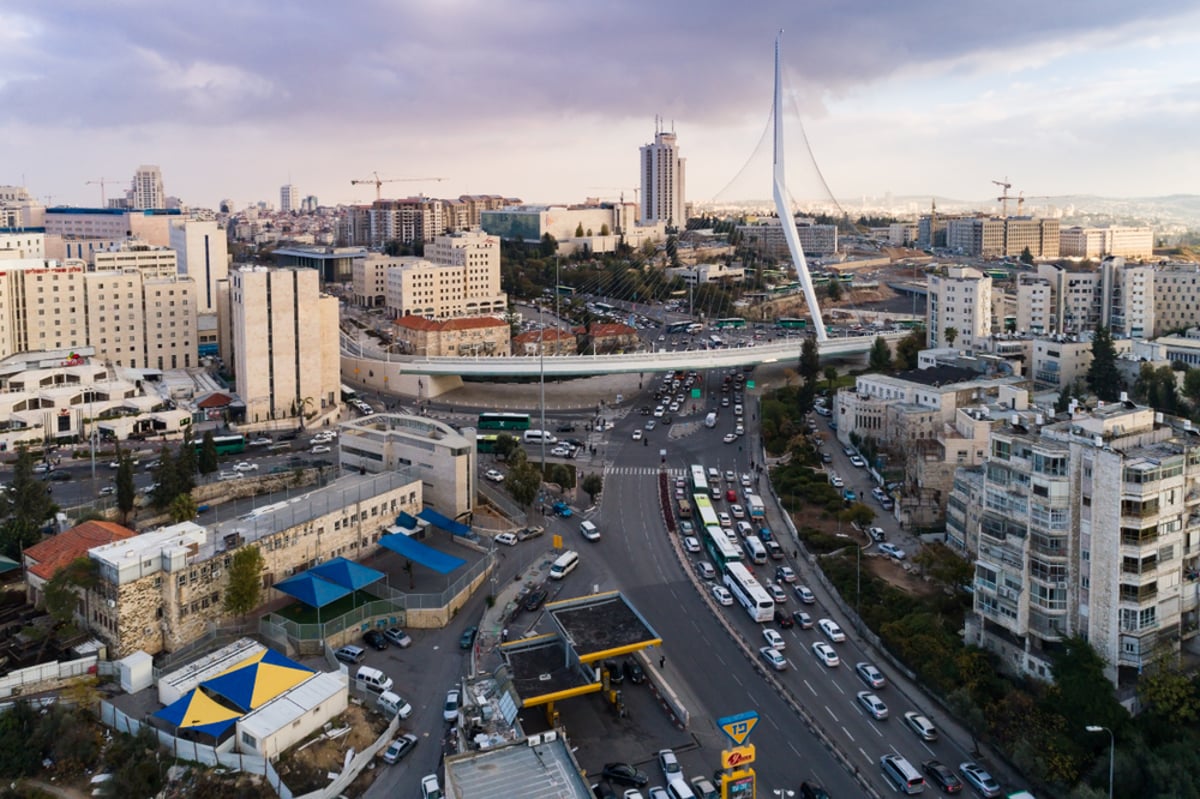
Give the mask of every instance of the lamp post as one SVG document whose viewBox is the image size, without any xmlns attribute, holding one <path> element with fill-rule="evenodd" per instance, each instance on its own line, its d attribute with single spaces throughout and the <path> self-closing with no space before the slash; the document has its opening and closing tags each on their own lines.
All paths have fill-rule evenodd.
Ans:
<svg viewBox="0 0 1200 799">
<path fill-rule="evenodd" d="M 783 798 L 784 797 L 794 797 L 796 794 L 794 790 L 782 788 L 778 788 L 776 789 L 772 789 L 772 793 L 776 796 Z"/>
<path fill-rule="evenodd" d="M 1112 730 L 1107 727 L 1096 725 L 1088 725 L 1084 728 L 1089 732 L 1099 732 L 1103 731 L 1108 732 L 1110 739 L 1110 759 L 1109 768 L 1108 791 L 1109 799 L 1113 798 L 1113 773 L 1115 750 L 1115 736 Z"/>
</svg>

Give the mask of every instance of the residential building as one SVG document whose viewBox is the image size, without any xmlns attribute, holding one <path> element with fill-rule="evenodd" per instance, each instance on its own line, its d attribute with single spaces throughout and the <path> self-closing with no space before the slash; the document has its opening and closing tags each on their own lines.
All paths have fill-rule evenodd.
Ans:
<svg viewBox="0 0 1200 799">
<path fill-rule="evenodd" d="M 130 208 L 134 210 L 153 209 L 167 209 L 167 199 L 164 191 L 161 171 L 157 165 L 140 165 L 135 173 L 129 198 Z"/>
<path fill-rule="evenodd" d="M 13 186 L 0 186 L 0 229 L 5 228 L 22 229 L 39 228 L 44 225 L 45 208 L 43 204 L 31 197 L 25 187 Z"/>
<path fill-rule="evenodd" d="M 339 425 L 340 464 L 344 470 L 370 473 L 403 471 L 420 482 L 422 502 L 450 518 L 458 519 L 473 512 L 477 489 L 477 455 L 475 429 L 467 427 L 460 432 L 444 423 L 425 416 L 385 413 L 359 418 Z"/>
<path fill-rule="evenodd" d="M 134 531 L 115 523 L 98 520 L 88 520 L 24 549 L 22 553 L 22 565 L 24 569 L 27 599 L 31 605 L 41 606 L 45 596 L 45 585 L 61 570 L 82 557 L 87 557 L 88 551 L 94 547 L 132 538 L 136 535 Z"/>
<path fill-rule="evenodd" d="M 337 298 L 321 292 L 318 272 L 310 269 L 280 269 L 244 266 L 229 273 L 231 349 L 225 362 L 233 367 L 239 394 L 245 404 L 247 421 L 280 418 L 327 409 L 340 402 L 339 306 Z"/>
<path fill-rule="evenodd" d="M 1155 293 L 1154 266 L 1127 265 L 1122 257 L 1105 258 L 1101 265 L 1101 313 L 1100 324 L 1108 328 L 1114 337 L 1141 338 L 1152 337 L 1156 329 L 1155 320 Z"/>
<path fill-rule="evenodd" d="M 686 226 L 685 183 L 686 159 L 681 157 L 675 132 L 662 130 L 661 121 L 657 120 L 654 141 L 640 147 L 641 210 L 639 216 L 639 224 L 663 224 L 681 229 Z"/>
<path fill-rule="evenodd" d="M 280 212 L 285 214 L 300 211 L 301 199 L 299 190 L 297 186 L 290 184 L 286 184 L 281 187 L 280 192 Z"/>
<path fill-rule="evenodd" d="M 577 338 L 572 332 L 554 328 L 547 328 L 540 330 L 531 330 L 512 337 L 512 353 L 519 356 L 546 355 L 577 355 Z"/>
<path fill-rule="evenodd" d="M 1055 299 L 1055 292 L 1051 281 L 1045 278 L 1026 274 L 1018 274 L 1016 290 L 1016 332 L 1040 335 L 1055 332 L 1059 329 L 1059 321 Z"/>
<path fill-rule="evenodd" d="M 1154 273 L 1154 332 L 1156 336 L 1193 327 L 1200 323 L 1200 265 L 1192 263 L 1170 263 L 1159 266 Z"/>
<path fill-rule="evenodd" d="M 228 277 L 230 260 L 226 233 L 215 220 L 177 219 L 172 221 L 169 231 L 170 246 L 177 254 L 179 274 L 191 277 L 197 285 L 197 311 L 201 314 L 215 314 L 217 301 L 216 290 L 217 282 Z"/>
<path fill-rule="evenodd" d="M 33 259 L 46 258 L 46 246 L 44 229 L 28 229 L 0 227 L 0 260 L 11 259 Z"/>
<path fill-rule="evenodd" d="M 261 508 L 253 514 L 205 527 L 193 522 L 185 522 L 92 548 L 86 553 L 98 565 L 98 583 L 85 592 L 81 604 L 87 627 L 107 642 L 116 658 L 141 650 L 151 654 L 175 651 L 202 637 L 214 625 L 232 619 L 223 607 L 232 556 L 243 547 L 256 546 L 264 557 L 263 586 L 267 588 L 311 566 L 338 556 L 358 560 L 379 552 L 378 540 L 401 512 L 414 515 L 422 509 L 422 483 L 404 471 L 384 471 L 377 474 L 349 474 L 304 495 L 304 500 Z"/>
<path fill-rule="evenodd" d="M 93 253 L 92 269 L 96 272 L 138 272 L 147 278 L 161 277 L 166 278 L 174 277 L 179 274 L 176 250 L 166 247 L 156 247 L 134 240 L 126 240 L 112 249 Z"/>
<path fill-rule="evenodd" d="M 395 320 L 394 327 L 394 339 L 406 354 L 433 357 L 459 357 L 510 356 L 510 327 L 506 321 L 493 317 L 458 317 L 442 320 L 434 320 L 422 316 L 406 315 Z"/>
<path fill-rule="evenodd" d="M 1032 361 L 1030 373 L 1036 390 L 1050 390 L 1074 385 L 1078 381 L 1084 380 L 1092 361 L 1092 342 L 1090 337 L 1084 338 L 1061 336 L 1035 338 L 1033 344 Z"/>
<path fill-rule="evenodd" d="M 904 488 L 896 508 L 896 516 L 906 527 L 935 528 L 947 524 L 947 501 L 954 487 L 956 474 L 960 474 L 962 469 L 981 466 L 988 449 L 990 432 L 1009 411 L 993 396 L 990 402 L 958 408 L 951 422 L 935 424 L 930 438 L 909 437 L 903 445 L 904 457 Z"/>
<path fill-rule="evenodd" d="M 507 309 L 508 300 L 500 285 L 499 239 L 478 230 L 437 236 L 426 248 L 426 258 L 404 257 L 386 259 L 382 256 L 371 257 L 371 266 L 362 265 L 360 284 L 364 292 L 369 288 L 368 275 L 378 276 L 379 264 L 384 264 L 384 304 L 394 316 L 414 315 L 440 319 L 487 314 L 503 314 Z M 365 300 L 374 295 L 363 294 Z"/>
<path fill-rule="evenodd" d="M 992 295 L 992 280 L 977 269 L 964 266 L 950 266 L 928 277 L 927 332 L 929 347 L 941 347 L 950 345 L 945 332 L 953 327 L 957 334 L 954 341 L 960 346 L 969 347 L 975 339 L 986 338 L 993 332 Z"/>
<path fill-rule="evenodd" d="M 1053 658 L 1065 638 L 1079 634 L 1096 649 L 1113 684 L 1133 683 L 1144 669 L 1164 656 L 1173 659 L 1196 636 L 1200 589 L 1196 560 L 1200 551 L 1200 447 L 1190 421 L 1166 417 L 1123 400 L 1087 412 L 1073 406 L 1068 420 L 1051 422 L 1032 412 L 1013 414 L 1008 424 L 991 431 L 989 451 L 975 489 L 970 479 L 957 483 L 950 502 L 956 506 L 948 533 L 975 556 L 974 606 L 966 624 L 965 641 L 995 651 L 1010 670 L 1049 679 Z M 975 526 L 969 506 L 971 492 L 981 501 Z"/>
<path fill-rule="evenodd" d="M 358 307 L 381 308 L 386 305 L 386 291 L 388 270 L 413 260 L 392 257 L 378 253 L 364 253 L 364 257 L 353 259 L 351 270 L 351 279 L 352 303 Z"/>
<path fill-rule="evenodd" d="M 1091 259 L 1098 259 L 1108 256 L 1119 256 L 1131 260 L 1147 260 L 1153 258 L 1154 233 L 1152 228 L 1111 226 L 1107 227 L 1091 227 L 1073 226 L 1062 230 L 1060 234 L 1060 255 L 1067 257 L 1077 257 Z"/>
<path fill-rule="evenodd" d="M 738 225 L 736 229 L 742 240 L 742 246 L 749 248 L 760 256 L 791 261 L 791 256 L 781 222 L 777 218 L 759 220 L 750 224 Z M 827 225 L 815 224 L 812 220 L 796 219 L 796 228 L 801 246 L 807 256 L 831 255 L 838 251 L 838 233 L 836 225 Z"/>
</svg>

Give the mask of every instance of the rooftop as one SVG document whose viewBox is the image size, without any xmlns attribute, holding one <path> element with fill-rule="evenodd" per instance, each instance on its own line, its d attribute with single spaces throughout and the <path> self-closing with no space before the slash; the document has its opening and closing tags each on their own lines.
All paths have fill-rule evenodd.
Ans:
<svg viewBox="0 0 1200 799">
<path fill-rule="evenodd" d="M 567 648 L 561 637 L 554 635 L 545 635 L 530 639 L 524 639 L 505 644 L 501 651 L 511 670 L 513 686 L 525 707 L 540 703 L 539 698 L 592 686 L 599 687 L 594 670 L 579 663 L 578 657 Z"/>
<path fill-rule="evenodd" d="M 23 553 L 26 559 L 32 562 L 27 571 L 34 575 L 48 581 L 60 569 L 80 557 L 86 556 L 89 550 L 98 546 L 135 537 L 135 532 L 116 523 L 104 521 L 87 521 L 25 549 Z"/>
<path fill-rule="evenodd" d="M 446 446 L 465 445 L 474 446 L 474 438 L 468 439 L 448 424 L 429 417 L 392 413 L 381 413 L 355 419 L 343 423 L 338 427 L 345 437 L 362 436 L 377 437 L 381 434 L 405 438 L 430 439 L 446 442 Z"/>
<path fill-rule="evenodd" d="M 615 656 L 660 643 L 662 638 L 620 592 L 610 592 L 549 603 L 544 608 L 560 629 L 564 638 L 577 652 L 581 661 L 590 662 L 609 656 Z"/>
<path fill-rule="evenodd" d="M 495 797 L 520 797 L 524 799 L 591 799 L 592 794 L 562 732 L 552 731 L 501 747 L 449 756 L 445 759 L 446 794 L 462 799 L 491 799 Z"/>
</svg>

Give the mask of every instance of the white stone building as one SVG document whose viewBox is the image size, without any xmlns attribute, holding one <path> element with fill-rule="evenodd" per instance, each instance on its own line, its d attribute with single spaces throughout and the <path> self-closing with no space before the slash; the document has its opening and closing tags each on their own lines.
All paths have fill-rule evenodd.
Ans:
<svg viewBox="0 0 1200 799">
<path fill-rule="evenodd" d="M 963 266 L 948 266 L 943 273 L 930 274 L 927 281 L 928 296 L 927 311 L 927 340 L 930 347 L 950 346 L 945 332 L 953 327 L 956 331 L 955 345 L 969 348 L 976 339 L 986 338 L 992 333 L 994 325 L 993 314 L 992 279 L 975 268 Z"/>
</svg>

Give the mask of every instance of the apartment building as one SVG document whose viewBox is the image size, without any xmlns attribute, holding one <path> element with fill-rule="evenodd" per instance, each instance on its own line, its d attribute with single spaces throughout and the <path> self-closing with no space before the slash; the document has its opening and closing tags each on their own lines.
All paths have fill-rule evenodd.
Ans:
<svg viewBox="0 0 1200 799">
<path fill-rule="evenodd" d="M 361 278 L 356 285 L 363 291 L 364 301 L 376 296 L 367 292 L 377 288 L 380 263 L 384 272 L 384 306 L 394 315 L 400 317 L 411 315 L 440 319 L 489 314 L 504 314 L 509 301 L 500 284 L 499 238 L 478 230 L 439 236 L 427 247 L 425 258 L 405 257 L 386 259 L 382 256 L 364 259 L 361 267 L 355 266 Z"/>
<path fill-rule="evenodd" d="M 292 184 L 284 184 L 280 190 L 280 212 L 285 214 L 300 211 L 301 200 L 299 188 Z"/>
<path fill-rule="evenodd" d="M 1186 329 L 1200 324 L 1200 265 L 1189 263 L 1168 263 L 1154 269 L 1154 335 L 1161 335 L 1168 332 Z"/>
<path fill-rule="evenodd" d="M 686 225 L 686 159 L 681 157 L 675 132 L 662 130 L 659 121 L 656 125 L 654 141 L 639 148 L 641 189 L 639 223 L 645 225 L 664 224 L 682 228 Z"/>
<path fill-rule="evenodd" d="M 1111 226 L 1107 227 L 1090 227 L 1074 226 L 1061 230 L 1060 235 L 1060 255 L 1067 257 L 1078 257 L 1092 259 L 1098 259 L 1110 256 L 1118 256 L 1133 260 L 1147 260 L 1153 258 L 1154 233 L 1152 228 Z"/>
<path fill-rule="evenodd" d="M 147 278 L 160 277 L 174 277 L 179 273 L 176 250 L 166 247 L 158 247 L 134 240 L 127 240 L 109 249 L 92 253 L 92 267 L 94 272 L 128 272 L 137 271 Z"/>
<path fill-rule="evenodd" d="M 140 165 L 134 175 L 129 196 L 130 207 L 135 210 L 150 209 L 163 209 L 167 207 L 166 197 L 160 168 L 155 165 Z"/>
<path fill-rule="evenodd" d="M 355 306 L 370 308 L 382 308 L 386 305 L 387 278 L 388 270 L 402 265 L 416 259 L 397 258 L 377 253 L 365 253 L 364 257 L 354 259 L 351 269 L 351 280 L 352 302 Z"/>
<path fill-rule="evenodd" d="M 401 512 L 416 515 L 423 507 L 421 482 L 406 471 L 387 471 L 376 474 L 347 475 L 296 500 L 262 508 L 249 515 L 208 526 L 185 522 L 89 549 L 88 556 L 98 565 L 98 583 L 84 592 L 80 613 L 89 629 L 107 642 L 116 658 L 141 650 L 151 654 L 178 650 L 203 636 L 212 626 L 230 619 L 223 606 L 232 556 L 243 547 L 258 546 L 265 562 L 263 580 L 265 601 L 274 598 L 269 586 L 335 556 L 358 560 L 380 552 L 378 541 Z"/>
<path fill-rule="evenodd" d="M 957 333 L 955 343 L 959 346 L 969 347 L 975 339 L 988 337 L 994 329 L 993 312 L 992 279 L 976 269 L 964 266 L 949 266 L 940 273 L 931 274 L 928 278 L 927 333 L 928 346 L 936 348 L 950 346 L 945 331 L 953 327 Z"/>
<path fill-rule="evenodd" d="M 1174 657 L 1196 637 L 1200 589 L 1196 560 L 1200 557 L 1200 445 L 1189 421 L 1170 418 L 1123 400 L 1085 413 L 1073 408 L 1070 420 L 1051 422 L 1033 412 L 1015 413 L 1005 425 L 992 431 L 984 466 L 975 476 L 956 479 L 948 521 L 948 538 L 966 548 L 975 559 L 974 606 L 966 627 L 965 640 L 998 653 L 1011 670 L 1047 679 L 1058 643 L 1070 635 L 1084 635 L 1106 663 L 1106 674 L 1116 684 L 1129 683 L 1161 656 Z"/>
<path fill-rule="evenodd" d="M 280 269 L 244 266 L 231 272 L 228 280 L 231 347 L 225 360 L 232 364 L 239 393 L 246 406 L 246 421 L 261 421 L 323 410 L 340 403 L 339 307 L 337 298 L 321 292 L 318 272 L 310 269 Z"/>
<path fill-rule="evenodd" d="M 420 483 L 423 503 L 452 519 L 462 518 L 473 512 L 478 489 L 476 437 L 474 428 L 466 427 L 460 432 L 446 424 L 428 417 L 386 413 L 359 418 L 339 425 L 340 463 L 344 470 L 361 471 L 370 474 L 403 471 Z"/>
<path fill-rule="evenodd" d="M 44 231 L 0 227 L 0 260 L 11 259 L 46 259 L 45 236 Z"/>
<path fill-rule="evenodd" d="M 406 354 L 434 357 L 458 357 L 507 356 L 511 354 L 510 345 L 511 330 L 507 322 L 493 317 L 458 317 L 442 320 L 435 320 L 420 316 L 409 315 L 398 318 L 394 324 L 394 338 Z"/>
</svg>

